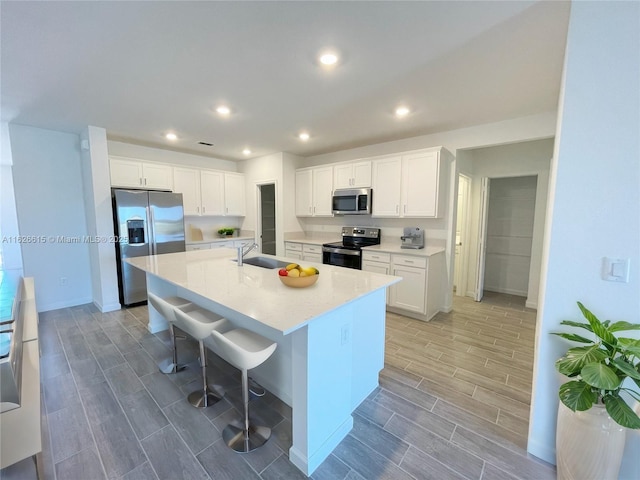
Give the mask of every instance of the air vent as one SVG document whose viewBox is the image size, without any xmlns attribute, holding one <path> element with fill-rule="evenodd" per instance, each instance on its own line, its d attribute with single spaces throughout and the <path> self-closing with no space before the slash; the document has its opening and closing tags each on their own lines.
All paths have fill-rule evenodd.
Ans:
<svg viewBox="0 0 640 480">
<path fill-rule="evenodd" d="M 210 146 L 211 147 L 215 145 L 212 143 L 204 142 L 200 141 L 199 143 L 198 141 L 198 144 L 206 146 Z"/>
</svg>

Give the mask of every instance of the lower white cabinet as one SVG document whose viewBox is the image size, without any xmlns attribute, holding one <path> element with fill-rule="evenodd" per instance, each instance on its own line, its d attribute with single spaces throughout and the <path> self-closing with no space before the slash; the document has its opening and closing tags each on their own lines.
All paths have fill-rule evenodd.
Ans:
<svg viewBox="0 0 640 480">
<path fill-rule="evenodd" d="M 302 259 L 304 261 L 316 264 L 322 264 L 322 246 L 318 245 L 304 244 L 302 252 L 303 252 Z"/>
<path fill-rule="evenodd" d="M 289 258 L 301 260 L 318 265 L 318 264 L 322 264 L 322 246 L 314 244 L 304 244 L 296 242 L 285 242 L 285 256 Z"/>
<path fill-rule="evenodd" d="M 388 310 L 422 320 L 429 320 L 444 307 L 443 289 L 444 261 L 444 252 L 429 256 L 395 254 L 367 251 L 366 248 L 363 252 L 362 270 L 402 277 L 402 281 L 391 286 L 387 291 L 387 306 Z"/>
<path fill-rule="evenodd" d="M 421 314 L 426 314 L 426 268 L 409 267 L 401 265 L 397 266 L 393 266 L 392 275 L 403 277 L 403 281 L 396 284 L 391 287 L 389 306 L 391 306 Z"/>
<path fill-rule="evenodd" d="M 201 244 L 186 244 L 185 249 L 187 251 L 203 250 L 207 250 L 211 248 L 211 244 L 207 243 L 203 243 Z"/>
</svg>

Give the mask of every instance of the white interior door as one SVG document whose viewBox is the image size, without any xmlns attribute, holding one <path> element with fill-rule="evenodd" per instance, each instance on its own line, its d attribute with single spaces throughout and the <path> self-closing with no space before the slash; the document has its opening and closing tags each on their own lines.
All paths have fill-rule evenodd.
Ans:
<svg viewBox="0 0 640 480">
<path fill-rule="evenodd" d="M 456 295 L 461 296 L 466 296 L 468 289 L 469 227 L 470 193 L 471 179 L 463 174 L 459 174 L 458 181 L 458 198 L 456 222 L 455 254 L 454 277 L 454 284 L 456 287 Z"/>
<path fill-rule="evenodd" d="M 483 177 L 481 180 L 481 198 L 480 205 L 478 245 L 477 272 L 476 280 L 475 301 L 481 301 L 483 296 L 484 282 L 485 264 L 486 246 L 488 209 L 489 201 L 489 178 Z"/>
</svg>

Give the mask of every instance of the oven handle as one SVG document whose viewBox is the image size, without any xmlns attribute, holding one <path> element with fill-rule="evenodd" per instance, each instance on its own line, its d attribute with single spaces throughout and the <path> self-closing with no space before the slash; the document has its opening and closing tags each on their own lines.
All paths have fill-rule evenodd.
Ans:
<svg viewBox="0 0 640 480">
<path fill-rule="evenodd" d="M 329 247 L 324 247 L 323 246 L 322 251 L 328 253 L 334 253 L 347 255 L 356 256 L 360 256 L 361 252 L 356 250 L 352 250 L 344 249 Z"/>
</svg>

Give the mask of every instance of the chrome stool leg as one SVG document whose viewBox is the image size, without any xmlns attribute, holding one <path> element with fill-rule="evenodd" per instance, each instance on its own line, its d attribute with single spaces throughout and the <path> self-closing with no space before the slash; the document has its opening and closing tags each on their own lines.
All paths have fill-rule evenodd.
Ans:
<svg viewBox="0 0 640 480">
<path fill-rule="evenodd" d="M 186 369 L 187 366 L 183 364 L 178 364 L 177 355 L 176 341 L 175 328 L 173 323 L 169 323 L 169 330 L 172 352 L 172 356 L 170 359 L 166 359 L 160 362 L 158 366 L 160 371 L 165 374 L 171 374 L 179 372 Z"/>
<path fill-rule="evenodd" d="M 250 424 L 249 419 L 249 383 L 247 370 L 242 369 L 242 387 L 244 411 L 244 421 L 242 425 L 234 424 L 230 424 L 225 427 L 222 433 L 223 439 L 230 448 L 239 453 L 248 453 L 262 446 L 270 437 L 271 433 L 271 429 L 267 427 Z"/>
<path fill-rule="evenodd" d="M 199 340 L 200 356 L 200 361 L 202 373 L 202 377 L 203 385 L 202 390 L 196 390 L 188 395 L 188 400 L 192 406 L 199 408 L 204 408 L 212 405 L 221 400 L 222 396 L 220 394 L 209 387 L 207 377 L 207 360 L 205 348 L 203 341 Z"/>
</svg>

